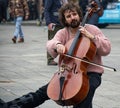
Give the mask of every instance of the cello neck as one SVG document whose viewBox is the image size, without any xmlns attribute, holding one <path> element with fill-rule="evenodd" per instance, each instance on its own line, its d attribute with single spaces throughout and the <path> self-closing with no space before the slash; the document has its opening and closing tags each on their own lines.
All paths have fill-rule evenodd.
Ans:
<svg viewBox="0 0 120 108">
<path fill-rule="evenodd" d="M 78 43 L 80 36 L 80 31 L 78 30 L 74 39 L 70 47 L 68 52 L 66 53 L 71 56 L 72 56 L 74 52 L 76 45 L 76 43 Z"/>
<path fill-rule="evenodd" d="M 89 15 L 89 17 L 92 16 L 93 12 L 96 12 L 94 11 L 98 9 L 97 3 L 95 1 L 91 3 L 93 4 L 89 5 L 91 6 L 91 9 L 87 11 L 82 21 L 81 26 L 84 26 L 88 18 Z M 79 30 L 78 30 L 73 41 L 73 42 L 70 47 L 69 51 L 66 53 L 71 56 L 72 56 L 75 50 L 75 48 L 78 42 L 80 37 L 81 37 L 81 34 Z"/>
<path fill-rule="evenodd" d="M 78 30 L 72 43 L 68 52 L 66 53 L 71 56 L 72 56 L 74 52 L 76 46 L 79 40 L 80 36 L 81 37 L 80 33 L 81 35 L 80 30 Z M 86 13 L 82 21 L 81 26 L 84 26 L 88 17 L 89 13 L 90 12 L 86 12 Z"/>
</svg>

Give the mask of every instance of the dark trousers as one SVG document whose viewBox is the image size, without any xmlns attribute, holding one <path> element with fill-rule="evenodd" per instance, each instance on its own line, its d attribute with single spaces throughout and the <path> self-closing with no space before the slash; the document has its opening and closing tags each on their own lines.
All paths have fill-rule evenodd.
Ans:
<svg viewBox="0 0 120 108">
<path fill-rule="evenodd" d="M 90 88 L 87 96 L 82 102 L 77 105 L 76 105 L 72 108 L 92 108 L 92 102 L 94 95 L 96 89 L 98 89 L 96 88 L 100 86 L 101 82 L 101 74 L 91 72 L 89 73 L 88 74 L 89 78 L 89 82 Z"/>
<path fill-rule="evenodd" d="M 48 30 L 48 40 L 51 40 L 54 36 L 58 30 L 62 29 L 63 27 L 59 25 L 56 25 L 54 30 L 52 31 Z M 48 64 L 52 59 L 53 61 L 53 59 L 49 53 L 47 51 L 47 56 Z"/>
<path fill-rule="evenodd" d="M 98 86 L 100 86 L 101 82 L 101 74 L 90 72 L 88 73 L 90 86 L 89 92 L 86 98 L 80 103 L 72 107 L 75 108 L 92 108 L 92 102 L 95 91 Z M 47 88 L 48 84 L 42 87 L 34 93 L 32 93 L 33 97 L 33 102 L 35 106 L 37 106 L 41 104 L 45 101 L 49 99 L 49 97 L 47 95 Z"/>
<path fill-rule="evenodd" d="M 43 103 L 47 100 L 49 100 L 49 98 L 47 94 L 47 88 L 48 84 L 47 84 L 43 86 L 36 91 L 37 92 L 30 93 L 33 97 L 33 102 L 32 103 L 33 107 L 29 107 L 32 108 L 36 107 Z"/>
<path fill-rule="evenodd" d="M 7 18 L 7 7 L 4 1 L 0 1 L 0 23 L 3 19 L 6 20 Z"/>
<path fill-rule="evenodd" d="M 5 103 L 4 102 L 0 100 L 0 108 L 34 108 L 44 103 L 45 101 L 50 99 L 47 94 L 47 90 L 48 84 L 45 85 L 40 88 L 35 92 L 32 92 L 21 97 L 9 102 Z M 101 82 L 101 74 L 90 72 L 89 74 L 88 72 L 89 80 L 89 84 L 90 88 L 88 94 L 84 100 L 80 103 L 73 106 L 73 108 L 92 108 L 92 102 L 96 88 L 99 86 L 100 86 Z"/>
</svg>

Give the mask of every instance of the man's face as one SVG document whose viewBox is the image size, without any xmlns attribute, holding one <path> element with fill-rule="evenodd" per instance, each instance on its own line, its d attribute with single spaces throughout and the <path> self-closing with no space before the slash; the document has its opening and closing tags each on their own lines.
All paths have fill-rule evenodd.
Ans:
<svg viewBox="0 0 120 108">
<path fill-rule="evenodd" d="M 67 12 L 66 10 L 64 14 L 66 21 L 66 22 L 71 28 L 75 28 L 79 26 L 80 24 L 80 18 L 78 14 L 75 10 L 67 10 Z"/>
</svg>

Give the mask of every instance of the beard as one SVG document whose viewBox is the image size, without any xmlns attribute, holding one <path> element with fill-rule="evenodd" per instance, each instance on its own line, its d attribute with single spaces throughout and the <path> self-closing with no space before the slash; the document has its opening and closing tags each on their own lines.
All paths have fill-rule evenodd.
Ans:
<svg viewBox="0 0 120 108">
<path fill-rule="evenodd" d="M 75 28 L 79 26 L 80 24 L 80 19 L 79 21 L 77 20 L 72 20 L 72 22 L 68 25 L 72 28 Z"/>
</svg>

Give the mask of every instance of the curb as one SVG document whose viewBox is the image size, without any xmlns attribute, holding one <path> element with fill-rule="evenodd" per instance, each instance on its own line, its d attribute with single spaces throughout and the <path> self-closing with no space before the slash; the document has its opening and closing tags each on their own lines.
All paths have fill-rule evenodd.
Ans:
<svg viewBox="0 0 120 108">
<path fill-rule="evenodd" d="M 45 22 L 42 22 L 42 25 L 39 21 L 35 20 L 31 20 L 33 21 L 24 21 L 23 20 L 22 25 L 29 26 L 29 25 L 32 26 L 44 26 L 45 24 Z M 0 25 L 14 25 L 14 21 L 8 21 L 10 22 L 1 23 Z"/>
</svg>

